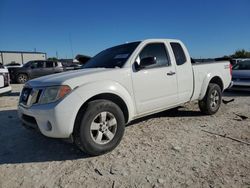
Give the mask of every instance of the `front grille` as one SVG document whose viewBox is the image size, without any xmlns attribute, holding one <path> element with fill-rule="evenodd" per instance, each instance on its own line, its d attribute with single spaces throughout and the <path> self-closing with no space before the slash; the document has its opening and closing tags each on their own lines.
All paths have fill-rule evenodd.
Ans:
<svg viewBox="0 0 250 188">
<path fill-rule="evenodd" d="M 32 88 L 23 88 L 22 93 L 21 91 L 20 102 L 21 103 L 23 104 L 26 105 L 30 94 L 32 90 Z"/>
<path fill-rule="evenodd" d="M 43 90 L 41 89 L 34 88 L 24 87 L 21 94 L 20 98 L 19 103 L 25 106 L 30 106 L 34 104 L 37 104 L 38 103 Z"/>
</svg>

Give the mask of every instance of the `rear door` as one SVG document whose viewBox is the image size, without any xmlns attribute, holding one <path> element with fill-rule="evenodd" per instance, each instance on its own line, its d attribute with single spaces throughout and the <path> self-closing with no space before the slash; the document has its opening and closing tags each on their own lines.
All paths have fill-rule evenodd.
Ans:
<svg viewBox="0 0 250 188">
<path fill-rule="evenodd" d="M 193 71 L 192 67 L 191 60 L 185 47 L 179 43 L 177 42 L 170 42 L 171 47 L 175 58 L 176 63 L 176 67 L 178 91 L 178 102 L 181 103 L 189 101 L 192 95 L 193 91 Z"/>
<path fill-rule="evenodd" d="M 150 43 L 143 47 L 136 59 L 134 65 L 139 64 L 141 59 L 149 57 L 153 57 L 156 58 L 157 63 L 153 65 L 146 66 L 145 68 L 138 70 L 133 69 L 132 76 L 133 87 L 136 104 L 137 110 L 138 115 L 148 113 L 146 112 L 151 112 L 166 108 L 173 105 L 177 102 L 177 81 L 175 71 L 175 64 L 170 62 L 168 51 L 166 47 L 165 43 Z"/>
<path fill-rule="evenodd" d="M 34 78 L 40 77 L 44 75 L 44 65 L 45 67 L 44 61 L 33 61 L 35 62 L 31 62 L 30 67 L 30 77 L 31 79 Z"/>
<path fill-rule="evenodd" d="M 47 61 L 45 62 L 45 66 L 44 75 L 46 75 L 53 74 L 55 71 L 54 65 L 55 66 L 53 61 Z"/>
</svg>

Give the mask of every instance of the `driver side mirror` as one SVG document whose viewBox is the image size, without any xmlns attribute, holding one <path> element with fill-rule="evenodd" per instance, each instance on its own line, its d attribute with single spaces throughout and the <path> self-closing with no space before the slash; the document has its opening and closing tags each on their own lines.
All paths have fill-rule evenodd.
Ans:
<svg viewBox="0 0 250 188">
<path fill-rule="evenodd" d="M 36 67 L 33 65 L 31 65 L 30 68 L 33 69 Z"/>
<path fill-rule="evenodd" d="M 146 67 L 157 63 L 156 57 L 148 57 L 141 59 L 140 64 L 136 63 L 138 65 L 136 66 L 138 70 L 142 69 Z"/>
</svg>

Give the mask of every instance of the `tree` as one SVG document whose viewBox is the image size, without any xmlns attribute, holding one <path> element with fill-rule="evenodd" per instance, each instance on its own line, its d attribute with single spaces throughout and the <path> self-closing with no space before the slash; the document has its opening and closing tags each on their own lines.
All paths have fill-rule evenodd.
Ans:
<svg viewBox="0 0 250 188">
<path fill-rule="evenodd" d="M 59 60 L 55 57 L 49 57 L 48 60 L 53 61 L 57 61 Z"/>
<path fill-rule="evenodd" d="M 236 52 L 232 55 L 230 56 L 233 58 L 250 58 L 250 52 L 247 51 L 243 49 L 241 50 L 234 51 Z"/>
</svg>

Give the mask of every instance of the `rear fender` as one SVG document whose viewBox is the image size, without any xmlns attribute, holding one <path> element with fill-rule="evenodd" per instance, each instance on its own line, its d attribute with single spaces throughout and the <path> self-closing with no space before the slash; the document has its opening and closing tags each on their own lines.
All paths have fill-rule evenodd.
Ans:
<svg viewBox="0 0 250 188">
<path fill-rule="evenodd" d="M 208 86 L 211 81 L 214 77 L 217 77 L 222 78 L 222 75 L 218 72 L 214 72 L 216 73 L 208 73 L 204 79 L 202 85 L 200 93 L 198 100 L 202 100 L 206 94 L 206 92 L 208 88 Z"/>
</svg>

